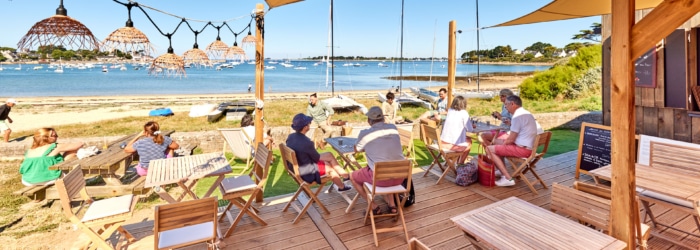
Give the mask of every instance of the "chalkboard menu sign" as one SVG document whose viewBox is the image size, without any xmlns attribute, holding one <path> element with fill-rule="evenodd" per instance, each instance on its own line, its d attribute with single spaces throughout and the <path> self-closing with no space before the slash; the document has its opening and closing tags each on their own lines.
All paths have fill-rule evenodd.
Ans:
<svg viewBox="0 0 700 250">
<path fill-rule="evenodd" d="M 635 61 L 635 85 L 638 87 L 645 87 L 654 88 L 656 81 L 656 49 L 652 48 L 641 56 Z"/>
<path fill-rule="evenodd" d="M 581 128 L 575 178 L 578 179 L 581 172 L 587 174 L 589 171 L 611 164 L 611 128 L 607 126 L 588 123 L 582 123 Z"/>
</svg>

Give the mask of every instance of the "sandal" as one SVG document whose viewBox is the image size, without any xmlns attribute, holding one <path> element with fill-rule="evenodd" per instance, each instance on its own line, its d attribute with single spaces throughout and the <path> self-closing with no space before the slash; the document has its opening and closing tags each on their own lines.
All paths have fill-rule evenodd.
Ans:
<svg viewBox="0 0 700 250">
<path fill-rule="evenodd" d="M 382 213 L 381 208 L 382 207 L 378 206 L 376 208 L 372 210 L 373 215 L 381 215 Z"/>
<path fill-rule="evenodd" d="M 391 214 L 397 214 L 398 212 L 397 207 L 393 207 L 389 206 L 388 208 L 389 208 Z"/>
</svg>

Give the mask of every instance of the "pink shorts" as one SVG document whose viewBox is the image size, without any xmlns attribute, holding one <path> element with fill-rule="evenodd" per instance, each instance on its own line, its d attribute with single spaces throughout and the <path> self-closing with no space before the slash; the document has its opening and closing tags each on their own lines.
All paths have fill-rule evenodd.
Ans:
<svg viewBox="0 0 700 250">
<path fill-rule="evenodd" d="M 326 174 L 325 167 L 325 162 L 321 160 L 320 159 L 317 163 L 319 174 L 322 176 Z"/>
<path fill-rule="evenodd" d="M 507 144 L 509 145 L 495 145 L 495 154 L 502 157 L 517 157 L 526 158 L 530 156 L 532 152 L 532 150 L 512 144 Z"/>
<path fill-rule="evenodd" d="M 143 168 L 139 163 L 136 167 L 137 174 L 140 176 L 146 176 L 148 172 L 148 169 L 147 168 Z"/>
<path fill-rule="evenodd" d="M 361 169 L 354 171 L 351 173 L 353 181 L 357 183 L 362 186 L 365 183 L 373 183 L 373 171 L 369 167 L 365 167 Z M 377 182 L 377 186 L 382 187 L 387 187 L 391 186 L 400 185 L 403 183 L 403 179 L 394 179 L 390 180 L 385 180 Z"/>
</svg>

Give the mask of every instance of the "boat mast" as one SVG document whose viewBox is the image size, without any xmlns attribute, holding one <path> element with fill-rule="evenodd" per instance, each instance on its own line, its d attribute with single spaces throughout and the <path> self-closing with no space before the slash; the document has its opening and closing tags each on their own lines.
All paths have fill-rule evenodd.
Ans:
<svg viewBox="0 0 700 250">
<path fill-rule="evenodd" d="M 332 20 L 332 17 L 329 17 L 328 37 L 327 46 L 327 54 L 323 60 L 326 64 L 326 76 L 325 85 L 326 89 L 327 89 L 329 81 L 329 66 L 330 68 L 328 57 L 331 53 L 331 45 L 332 41 L 331 36 L 331 29 L 330 20 Z M 329 15 L 331 15 L 332 7 L 329 7 Z"/>
<path fill-rule="evenodd" d="M 434 37 L 432 50 L 431 59 L 431 64 L 429 82 L 429 88 L 431 87 L 432 77 L 433 68 L 434 62 L 434 55 L 436 39 L 436 32 L 437 20 L 435 20 L 434 29 Z"/>
<path fill-rule="evenodd" d="M 479 38 L 480 30 L 479 25 L 478 4 L 478 0 L 476 0 L 476 26 L 477 30 L 476 34 L 477 40 L 477 76 L 476 80 L 477 86 L 477 92 L 481 91 L 480 90 L 480 56 L 481 58 L 480 52 L 480 48 L 479 44 L 480 42 Z"/>
<path fill-rule="evenodd" d="M 404 0 L 402 0 L 401 5 L 401 25 L 400 44 L 400 79 L 399 77 L 400 82 L 399 89 L 399 93 L 402 93 L 402 83 L 403 73 L 402 75 L 403 69 L 403 52 L 404 24 Z"/>
<path fill-rule="evenodd" d="M 330 24 L 331 44 L 331 74 L 332 92 L 332 96 L 334 96 L 334 82 L 335 84 L 334 77 L 334 65 L 335 67 L 334 60 L 334 42 L 333 25 L 334 27 L 333 16 L 334 11 L 333 8 L 333 0 L 331 0 L 330 3 L 330 20 L 331 26 Z"/>
</svg>

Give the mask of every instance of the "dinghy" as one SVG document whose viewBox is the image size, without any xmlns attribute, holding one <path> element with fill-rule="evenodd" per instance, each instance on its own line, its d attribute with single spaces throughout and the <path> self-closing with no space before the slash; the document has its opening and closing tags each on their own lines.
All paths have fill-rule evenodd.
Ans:
<svg viewBox="0 0 700 250">
<path fill-rule="evenodd" d="M 420 99 L 414 96 L 409 95 L 405 93 L 401 93 L 403 94 L 398 95 L 395 97 L 395 101 L 399 103 L 399 105 L 405 105 L 403 104 L 413 105 L 425 108 L 431 110 L 433 109 L 432 104 L 426 101 Z M 386 94 L 379 92 L 378 95 L 378 99 L 381 103 L 386 101 Z"/>
<path fill-rule="evenodd" d="M 436 103 L 439 99 L 439 95 L 437 92 L 430 90 L 426 88 L 421 88 L 411 87 L 410 90 L 421 99 L 425 100 L 431 103 Z"/>
<path fill-rule="evenodd" d="M 322 100 L 326 105 L 336 110 L 354 110 L 359 109 L 362 113 L 366 113 L 368 110 L 364 105 L 359 103 L 355 101 L 351 98 L 347 96 L 341 95 L 337 95 L 337 96 Z"/>
<path fill-rule="evenodd" d="M 249 100 L 251 101 L 241 101 L 227 102 L 223 102 L 218 105 L 216 109 L 212 110 L 207 116 L 208 122 L 216 122 L 220 120 L 224 116 L 226 116 L 226 120 L 241 120 L 242 116 L 246 114 L 248 109 L 252 109 L 255 105 L 255 101 Z"/>
</svg>

